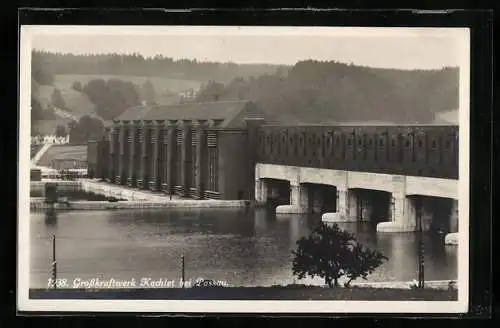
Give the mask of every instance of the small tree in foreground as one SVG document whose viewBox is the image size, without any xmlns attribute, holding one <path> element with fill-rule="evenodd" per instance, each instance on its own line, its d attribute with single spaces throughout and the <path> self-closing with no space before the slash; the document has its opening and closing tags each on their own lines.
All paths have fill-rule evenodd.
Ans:
<svg viewBox="0 0 500 328">
<path fill-rule="evenodd" d="M 303 237 L 297 241 L 297 250 L 291 252 L 294 256 L 292 266 L 293 274 L 302 279 L 307 275 L 313 277 L 318 276 L 324 279 L 326 284 L 330 287 L 339 286 L 339 278 L 346 277 L 347 279 L 343 286 L 347 287 L 351 282 L 359 277 L 366 279 L 367 275 L 371 273 L 387 259 L 386 257 L 376 250 L 371 250 L 365 247 L 356 241 L 354 235 L 339 228 L 337 224 L 329 225 L 322 223 L 315 228 L 309 236 Z"/>
</svg>

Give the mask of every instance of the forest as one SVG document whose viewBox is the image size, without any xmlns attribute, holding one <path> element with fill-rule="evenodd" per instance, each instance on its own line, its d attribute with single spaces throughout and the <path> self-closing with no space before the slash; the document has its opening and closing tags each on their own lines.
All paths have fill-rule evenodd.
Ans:
<svg viewBox="0 0 500 328">
<path fill-rule="evenodd" d="M 228 82 L 237 77 L 247 78 L 251 76 L 256 77 L 265 74 L 273 73 L 279 68 L 286 70 L 286 66 L 280 66 L 264 64 L 247 64 L 204 62 L 186 59 L 175 60 L 160 54 L 152 58 L 146 58 L 139 54 L 126 55 L 113 53 L 109 54 L 92 54 L 80 55 L 56 53 L 41 51 L 32 51 L 32 60 L 42 65 L 45 69 L 53 74 L 89 74 L 112 75 L 155 76 L 180 79 L 204 81 L 215 80 L 222 82 Z"/>
<path fill-rule="evenodd" d="M 229 63 L 207 63 L 194 60 L 175 60 L 159 55 L 153 58 L 145 58 L 139 55 L 97 54 L 84 55 L 58 54 L 34 51 L 32 61 L 32 95 L 43 85 L 54 85 L 54 75 L 73 74 L 88 74 L 113 76 L 107 79 L 95 78 L 86 82 L 74 81 L 71 89 L 85 95 L 95 107 L 95 115 L 105 121 L 111 120 L 123 113 L 126 109 L 144 102 L 152 104 L 156 103 L 155 91 L 149 81 L 139 85 L 129 81 L 121 80 L 120 76 L 127 75 L 151 77 L 164 76 L 188 79 L 199 79 L 204 81 L 196 97 L 187 101 L 217 101 L 239 99 L 252 100 L 269 115 L 271 122 L 284 124 L 362 122 L 374 121 L 401 124 L 429 124 L 433 122 L 436 113 L 458 109 L 459 69 L 455 67 L 446 67 L 436 70 L 402 70 L 365 67 L 333 61 L 321 61 L 309 60 L 301 61 L 290 67 L 271 65 L 241 65 Z M 32 120 L 54 120 L 54 113 L 43 109 L 32 96 Z M 63 109 L 66 103 L 57 89 L 52 94 L 52 103 Z"/>
<path fill-rule="evenodd" d="M 248 79 L 238 78 L 227 84 L 211 81 L 201 91 L 196 100 L 201 101 L 232 99 L 252 99 L 278 122 L 301 123 L 352 122 L 379 121 L 407 124 L 431 124 L 436 112 L 458 109 L 459 69 L 448 67 L 438 70 L 417 70 L 405 71 L 364 67 L 335 62 L 322 62 L 310 60 L 299 62 L 285 74 L 281 72 Z"/>
</svg>

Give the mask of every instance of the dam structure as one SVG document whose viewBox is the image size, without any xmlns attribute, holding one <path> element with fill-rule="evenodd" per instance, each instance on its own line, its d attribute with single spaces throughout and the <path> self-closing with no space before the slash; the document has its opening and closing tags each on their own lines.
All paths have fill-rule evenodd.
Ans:
<svg viewBox="0 0 500 328">
<path fill-rule="evenodd" d="M 258 204 L 272 204 L 276 206 L 276 215 L 319 213 L 326 219 L 339 222 L 372 221 L 380 233 L 415 231 L 421 227 L 425 230 L 435 229 L 450 234 L 458 232 L 458 125 L 299 125 L 289 126 L 274 124 L 252 101 L 221 101 L 206 103 L 192 103 L 164 106 L 144 106 L 130 109 L 116 119 L 103 139 L 90 142 L 88 146 L 88 163 L 90 175 L 113 184 L 191 199 L 250 200 Z"/>
</svg>

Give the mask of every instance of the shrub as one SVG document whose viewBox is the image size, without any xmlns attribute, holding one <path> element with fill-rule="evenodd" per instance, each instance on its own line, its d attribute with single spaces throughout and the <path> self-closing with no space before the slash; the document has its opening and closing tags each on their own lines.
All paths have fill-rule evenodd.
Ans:
<svg viewBox="0 0 500 328">
<path fill-rule="evenodd" d="M 318 276 L 323 278 L 329 287 L 338 286 L 338 280 L 342 277 L 346 277 L 345 287 L 349 286 L 350 282 L 360 277 L 364 279 L 386 260 L 388 259 L 377 250 L 371 250 L 358 243 L 353 234 L 340 229 L 337 224 L 329 225 L 322 223 L 313 230 L 309 236 L 303 237 L 297 241 L 297 250 L 291 251 L 294 256 L 292 266 L 293 274 L 302 279 L 307 275 L 313 277 Z"/>
</svg>

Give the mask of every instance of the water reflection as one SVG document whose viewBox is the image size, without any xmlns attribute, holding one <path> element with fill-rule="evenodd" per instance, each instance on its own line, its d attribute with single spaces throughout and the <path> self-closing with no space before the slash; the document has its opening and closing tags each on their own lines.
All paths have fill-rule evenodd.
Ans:
<svg viewBox="0 0 500 328">
<path fill-rule="evenodd" d="M 45 221 L 44 221 L 47 227 L 53 227 L 57 226 L 57 212 L 54 208 L 50 208 L 46 210 L 45 215 Z"/>
<path fill-rule="evenodd" d="M 180 279 L 180 256 L 185 255 L 185 268 L 187 278 L 205 277 L 210 279 L 225 280 L 234 285 L 259 285 L 284 284 L 293 282 L 291 267 L 291 251 L 300 237 L 307 235 L 320 220 L 320 215 L 281 215 L 277 217 L 265 209 L 248 210 L 214 209 L 164 210 L 138 210 L 43 212 L 31 213 L 31 286 L 44 287 L 50 274 L 51 252 L 50 238 L 55 234 L 57 239 L 57 256 L 59 276 L 72 280 L 76 278 L 87 279 L 95 278 L 138 279 L 142 277 Z M 344 223 L 339 226 L 353 232 L 360 242 L 369 247 L 378 249 L 390 259 L 368 278 L 373 281 L 408 280 L 416 278 L 417 260 L 417 250 L 416 233 L 377 234 L 374 226 L 367 223 Z M 426 279 L 456 279 L 456 250 L 444 247 L 441 239 L 426 233 Z M 322 283 L 321 279 L 306 279 L 303 283 Z"/>
</svg>

